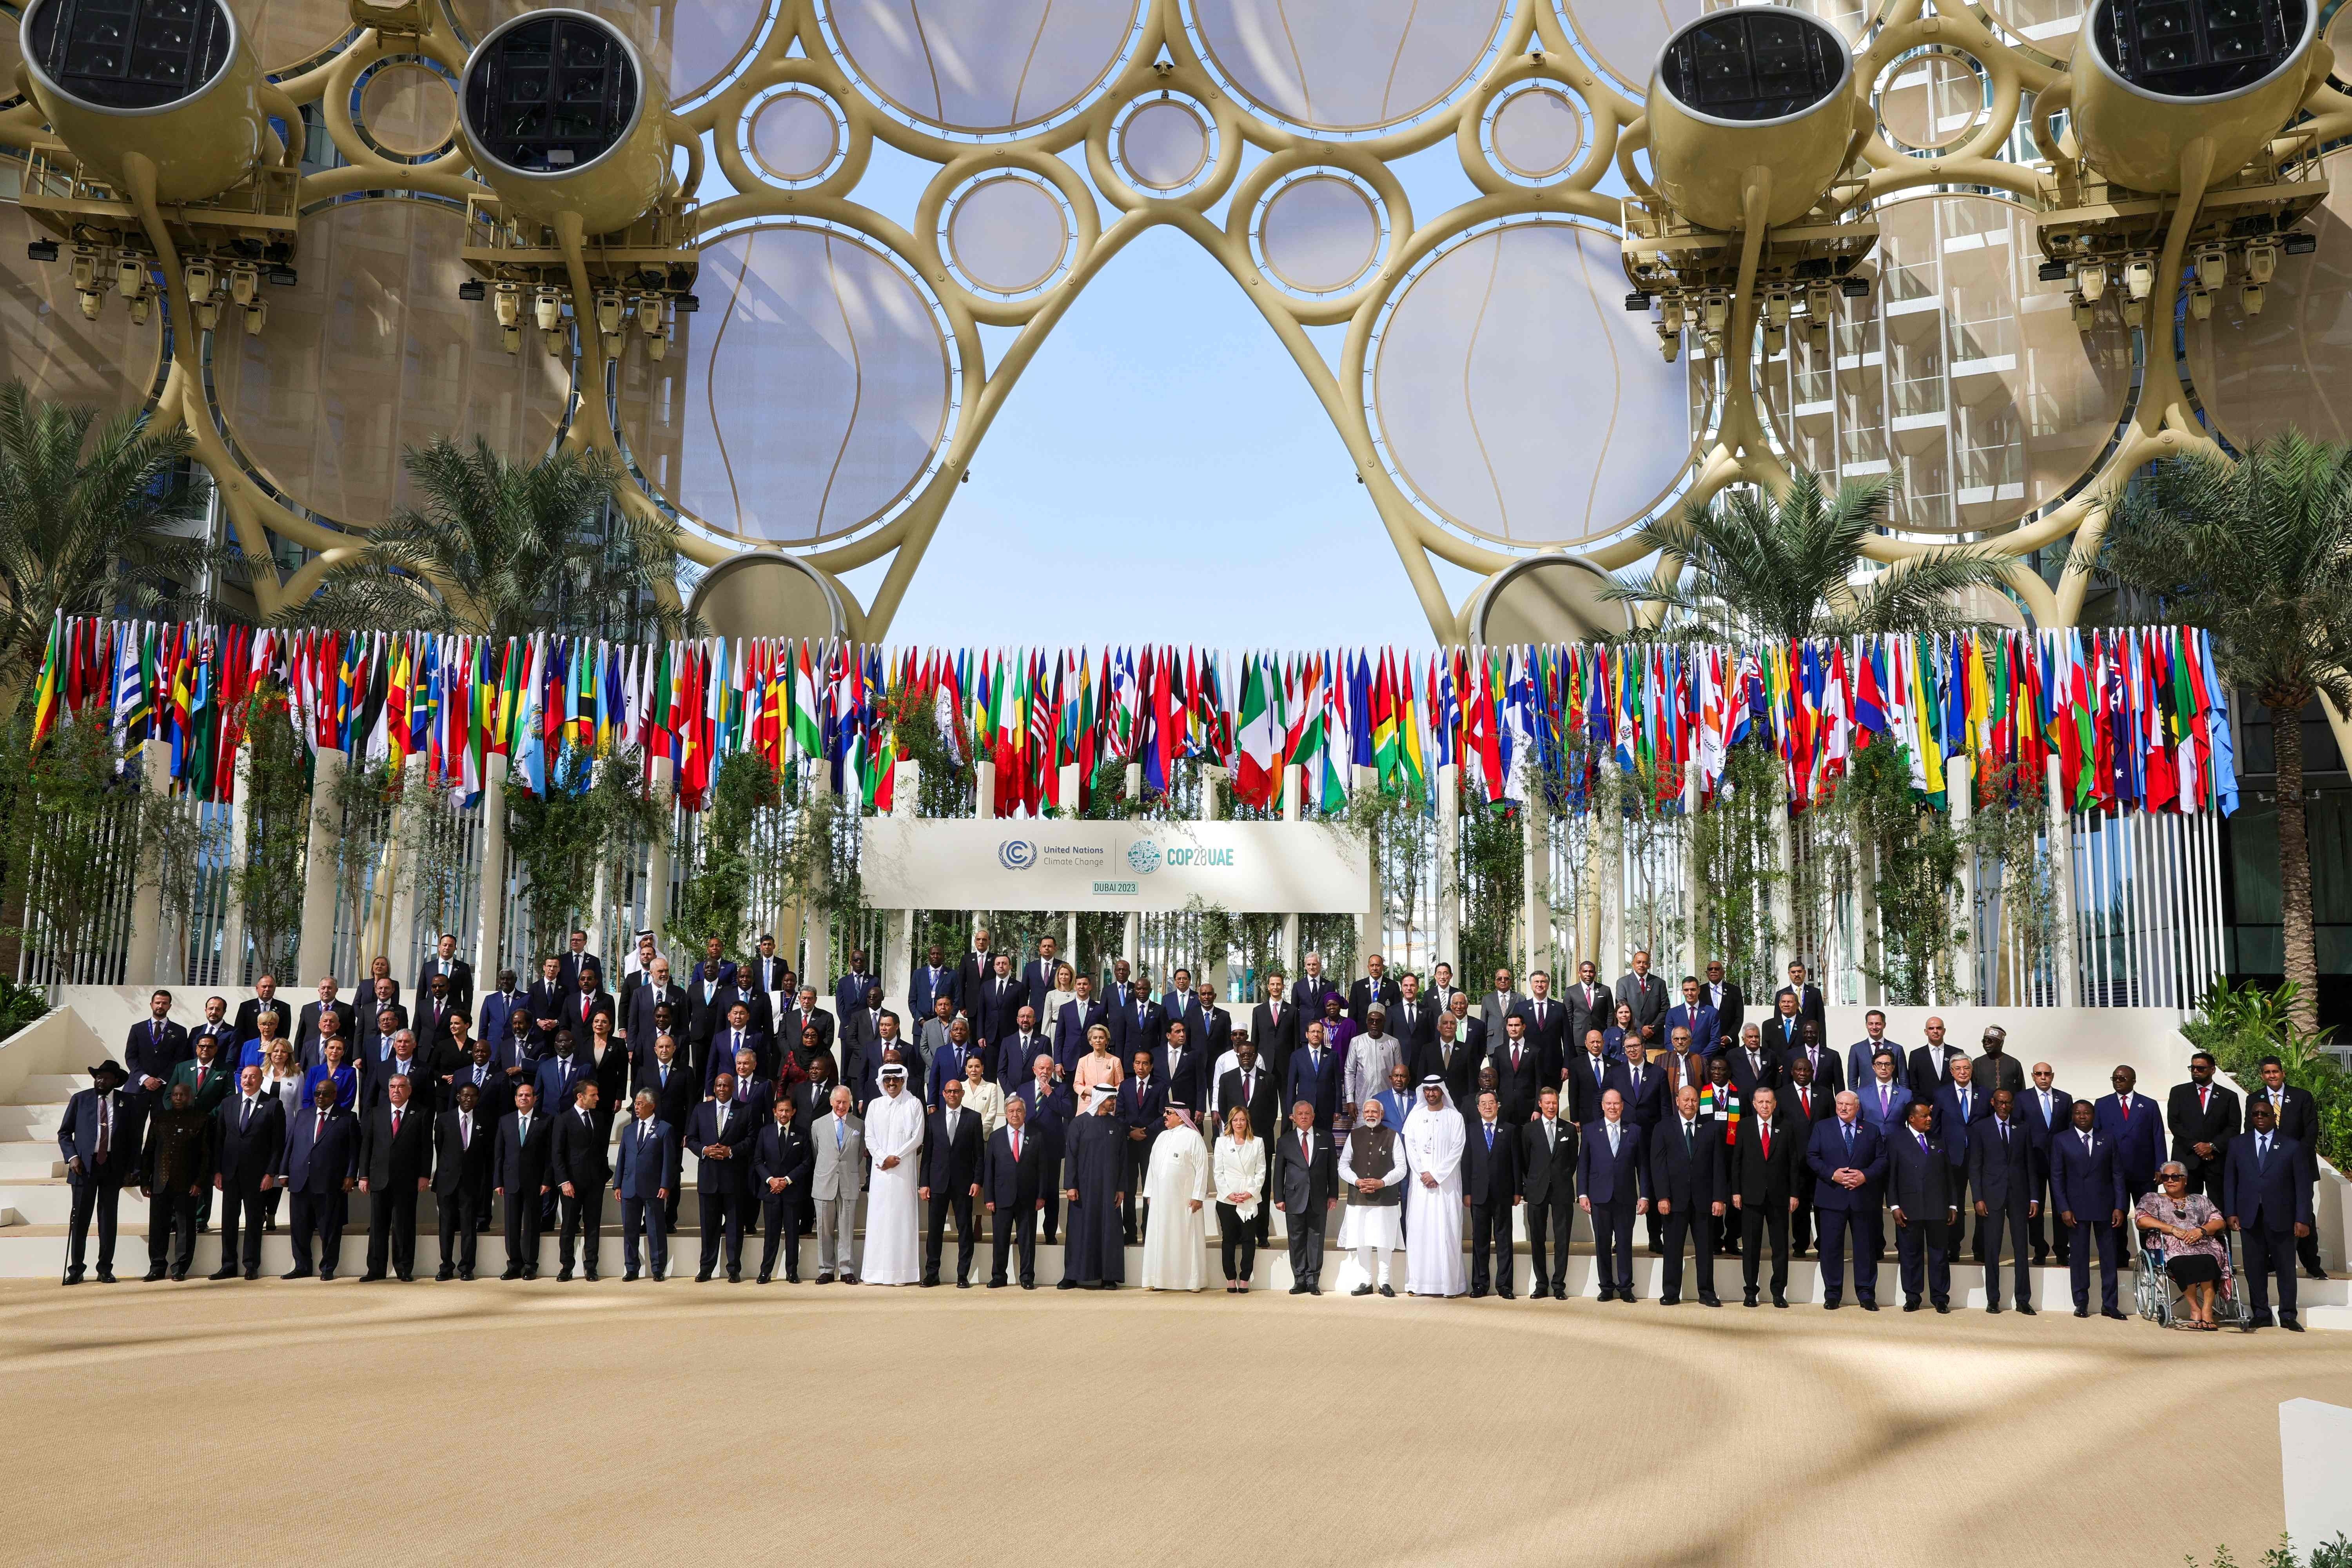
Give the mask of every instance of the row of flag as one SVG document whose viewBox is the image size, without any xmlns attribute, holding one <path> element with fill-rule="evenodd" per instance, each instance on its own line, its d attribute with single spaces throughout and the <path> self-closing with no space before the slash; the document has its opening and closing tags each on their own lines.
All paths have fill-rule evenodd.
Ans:
<svg viewBox="0 0 2352 1568">
<path fill-rule="evenodd" d="M 166 741 L 175 788 L 228 799 L 247 698 L 267 681 L 281 689 L 304 744 L 398 768 L 413 756 L 465 806 L 479 798 L 489 758 L 501 755 L 520 789 L 580 787 L 565 760 L 627 755 L 672 764 L 679 797 L 699 808 L 724 758 L 754 752 L 780 771 L 819 771 L 879 812 L 893 805 L 906 727 L 925 717 L 955 769 L 992 763 L 999 816 L 1050 816 L 1083 808 L 1104 764 L 1137 765 L 1148 792 L 1165 791 L 1185 760 L 1228 767 L 1238 800 L 1270 811 L 1296 786 L 1303 807 L 1329 813 L 1363 784 L 1434 805 L 1439 768 L 1457 767 L 1465 789 L 1496 805 L 1544 792 L 1573 811 L 1588 808 L 1608 766 L 1644 783 L 1661 811 L 1715 797 L 1735 747 L 1761 744 L 1780 758 L 1792 810 L 1826 798 L 1863 747 L 1901 743 L 1920 795 L 1945 805 L 1959 757 L 1982 792 L 2002 780 L 2037 792 L 2052 758 L 2074 809 L 2234 810 L 2238 794 L 2227 707 L 2208 634 L 2179 626 L 1874 636 L 1733 647 L 1672 644 L 1528 645 L 1416 652 L 1386 648 L 1227 654 L 1198 648 L 893 650 L 838 642 L 709 638 L 633 644 L 545 635 L 509 638 L 59 618 L 36 687 L 34 746 L 62 722 L 105 722 L 120 744 Z"/>
</svg>

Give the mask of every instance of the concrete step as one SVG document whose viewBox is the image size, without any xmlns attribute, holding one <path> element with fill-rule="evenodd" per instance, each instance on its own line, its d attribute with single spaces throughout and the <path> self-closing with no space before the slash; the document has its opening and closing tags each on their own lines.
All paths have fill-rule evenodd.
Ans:
<svg viewBox="0 0 2352 1568">
<path fill-rule="evenodd" d="M 30 1138 L 54 1139 L 63 1119 L 65 1101 L 0 1105 L 0 1142 Z"/>
<path fill-rule="evenodd" d="M 92 1086 L 90 1078 L 85 1073 L 28 1075 L 18 1089 L 17 1102 L 25 1104 L 56 1103 L 61 1105 L 75 1093 Z"/>
<path fill-rule="evenodd" d="M 20 1181 L 38 1180 L 63 1175 L 65 1167 L 57 1144 L 53 1140 L 43 1142 L 18 1142 L 0 1144 L 0 1186 Z"/>
</svg>

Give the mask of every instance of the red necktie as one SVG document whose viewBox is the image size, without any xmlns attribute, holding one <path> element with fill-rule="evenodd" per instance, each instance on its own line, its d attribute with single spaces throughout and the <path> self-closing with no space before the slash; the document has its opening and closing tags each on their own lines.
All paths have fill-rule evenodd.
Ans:
<svg viewBox="0 0 2352 1568">
<path fill-rule="evenodd" d="M 392 1131 L 394 1137 L 398 1136 L 403 1111 L 396 1108 L 393 1110 L 391 1121 Z"/>
<path fill-rule="evenodd" d="M 1021 1158 L 1022 1142 L 1021 1134 L 1017 1130 L 1013 1133 L 1012 1149 L 1017 1165 Z"/>
<path fill-rule="evenodd" d="M 1759 1126 L 1759 1139 L 1761 1152 L 1764 1157 L 1769 1160 L 1769 1128 Z"/>
</svg>

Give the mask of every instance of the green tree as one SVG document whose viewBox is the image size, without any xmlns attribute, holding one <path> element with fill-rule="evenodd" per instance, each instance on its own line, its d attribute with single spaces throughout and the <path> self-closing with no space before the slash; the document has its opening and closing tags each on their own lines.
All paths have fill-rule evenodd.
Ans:
<svg viewBox="0 0 2352 1568">
<path fill-rule="evenodd" d="M 2237 463 L 2210 453 L 2166 459 L 2122 498 L 2093 557 L 2070 563 L 2075 570 L 2102 569 L 2158 602 L 2163 615 L 2212 632 L 2219 674 L 2267 708 L 2273 720 L 2284 978 L 2295 992 L 2294 1021 L 2305 1032 L 2316 1027 L 2317 971 L 2304 784 L 2301 713 L 2315 693 L 2352 708 L 2352 448 L 2286 431 L 2249 449 Z"/>
<path fill-rule="evenodd" d="M 319 595 L 285 609 L 283 619 L 363 629 L 411 629 L 506 637 L 541 633 L 626 634 L 651 624 L 670 637 L 686 631 L 676 600 L 677 528 L 666 519 L 642 517 L 614 503 L 619 470 L 604 453 L 560 448 L 533 463 L 510 463 L 478 437 L 470 449 L 444 437 L 407 451 L 403 460 L 421 496 L 422 506 L 400 508 L 371 533 L 356 554 L 330 572 Z"/>
<path fill-rule="evenodd" d="M 1829 496 L 1816 475 L 1800 469 L 1782 496 L 1746 488 L 1691 505 L 1646 527 L 1636 538 L 1643 548 L 1680 564 L 1677 570 L 1622 581 L 1604 591 L 1610 599 L 1648 606 L 1662 613 L 1661 632 L 1703 641 L 1738 641 L 1759 636 L 1790 638 L 1827 637 L 1865 633 L 1939 631 L 1971 624 L 1959 597 L 1970 588 L 1996 588 L 2004 578 L 2005 562 L 1987 551 L 1967 550 L 1915 558 L 1874 571 L 1863 547 L 1885 525 L 1887 489 L 1884 482 L 1849 482 Z"/>
<path fill-rule="evenodd" d="M 187 592 L 214 556 L 200 530 L 208 488 L 200 472 L 184 479 L 180 468 L 193 446 L 184 429 L 153 430 L 144 412 L 122 416 L 92 432 L 96 410 L 34 398 L 21 382 L 0 383 L 0 719 L 12 712 L 36 674 L 56 616 L 154 611 Z"/>
</svg>

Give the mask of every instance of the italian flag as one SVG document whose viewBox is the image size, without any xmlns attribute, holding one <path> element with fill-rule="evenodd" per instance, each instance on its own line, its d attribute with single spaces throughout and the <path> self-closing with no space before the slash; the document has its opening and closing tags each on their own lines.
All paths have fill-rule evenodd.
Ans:
<svg viewBox="0 0 2352 1568">
<path fill-rule="evenodd" d="M 798 644 L 792 680 L 791 735 L 794 751 L 803 758 L 822 758 L 824 749 L 823 727 L 818 710 L 817 683 L 810 658 L 808 644 L 804 639 Z"/>
<path fill-rule="evenodd" d="M 1267 688 L 1267 676 L 1261 659 L 1253 654 L 1244 659 L 1238 741 L 1237 793 L 1244 801 L 1262 808 L 1272 804 L 1279 789 L 1284 739 Z"/>
</svg>

